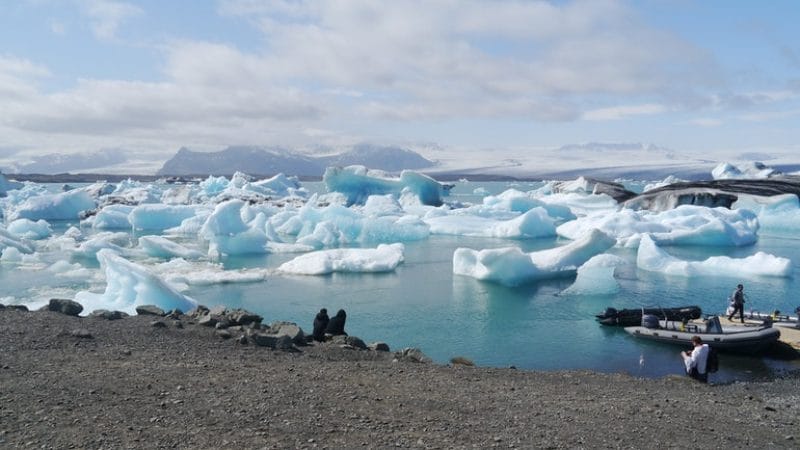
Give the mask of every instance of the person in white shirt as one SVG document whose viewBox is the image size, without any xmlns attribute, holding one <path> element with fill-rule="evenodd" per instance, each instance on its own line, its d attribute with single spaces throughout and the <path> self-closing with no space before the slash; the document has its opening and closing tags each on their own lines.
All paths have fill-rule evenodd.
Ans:
<svg viewBox="0 0 800 450">
<path fill-rule="evenodd" d="M 683 358 L 687 375 L 695 379 L 704 383 L 708 382 L 707 364 L 709 349 L 708 345 L 702 343 L 702 339 L 698 336 L 693 336 L 691 340 L 694 346 L 692 352 L 682 351 L 681 354 Z"/>
</svg>

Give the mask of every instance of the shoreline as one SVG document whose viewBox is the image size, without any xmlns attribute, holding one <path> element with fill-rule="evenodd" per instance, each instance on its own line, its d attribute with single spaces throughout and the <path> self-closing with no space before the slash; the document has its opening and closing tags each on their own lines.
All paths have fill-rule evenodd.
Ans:
<svg viewBox="0 0 800 450">
<path fill-rule="evenodd" d="M 652 447 L 656 441 L 673 446 L 743 447 L 768 445 L 778 448 L 796 448 L 800 435 L 800 374 L 792 373 L 773 381 L 704 385 L 681 376 L 650 379 L 586 371 L 545 372 L 412 362 L 389 352 L 356 349 L 351 345 L 328 343 L 278 350 L 221 338 L 216 328 L 202 326 L 186 315 L 171 318 L 137 315 L 117 320 L 72 316 L 50 311 L 23 312 L 4 307 L 0 317 L 0 446 L 147 448 L 389 448 L 497 448 Z"/>
</svg>

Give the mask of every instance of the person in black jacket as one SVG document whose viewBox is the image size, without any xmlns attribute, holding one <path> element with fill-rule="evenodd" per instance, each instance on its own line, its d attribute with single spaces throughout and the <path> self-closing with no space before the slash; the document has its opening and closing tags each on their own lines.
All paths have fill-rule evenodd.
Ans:
<svg viewBox="0 0 800 450">
<path fill-rule="evenodd" d="M 325 340 L 325 333 L 329 323 L 329 319 L 326 308 L 322 308 L 317 314 L 314 319 L 313 324 L 313 340 L 316 341 L 321 342 Z"/>
<path fill-rule="evenodd" d="M 346 318 L 346 314 L 344 310 L 340 309 L 335 316 L 331 318 L 329 322 L 325 331 L 327 334 L 336 335 L 347 335 L 344 329 Z"/>
</svg>

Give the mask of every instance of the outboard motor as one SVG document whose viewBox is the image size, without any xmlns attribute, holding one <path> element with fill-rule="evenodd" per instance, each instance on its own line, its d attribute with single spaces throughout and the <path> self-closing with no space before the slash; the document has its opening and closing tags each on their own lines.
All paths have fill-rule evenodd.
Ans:
<svg viewBox="0 0 800 450">
<path fill-rule="evenodd" d="M 604 318 L 616 318 L 618 314 L 618 312 L 615 308 L 611 307 L 607 307 L 603 313 L 602 316 Z"/>
<path fill-rule="evenodd" d="M 642 317 L 641 326 L 646 328 L 655 329 L 659 328 L 659 320 L 658 316 L 650 314 L 644 314 Z"/>
</svg>

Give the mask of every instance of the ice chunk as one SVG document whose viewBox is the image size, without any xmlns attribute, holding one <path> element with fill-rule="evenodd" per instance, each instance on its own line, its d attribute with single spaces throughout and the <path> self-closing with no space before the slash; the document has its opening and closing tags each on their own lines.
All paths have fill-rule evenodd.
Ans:
<svg viewBox="0 0 800 450">
<path fill-rule="evenodd" d="M 96 254 L 106 278 L 106 288 L 102 294 L 85 291 L 78 292 L 74 299 L 84 307 L 84 312 L 90 312 L 96 309 L 118 310 L 134 315 L 136 305 L 153 304 L 165 310 L 179 309 L 183 311 L 188 311 L 196 307 L 197 303 L 191 298 L 177 291 L 157 275 L 141 265 L 128 261 L 109 249 L 103 249 Z"/>
<path fill-rule="evenodd" d="M 584 264 L 578 268 L 575 282 L 569 287 L 562 292 L 563 294 L 582 295 L 604 295 L 613 294 L 619 291 L 619 285 L 615 279 L 614 274 L 617 267 L 628 264 L 627 261 L 615 255 L 607 254 L 601 254 L 593 257 Z"/>
<path fill-rule="evenodd" d="M 34 252 L 34 247 L 30 243 L 16 235 L 11 233 L 4 227 L 0 225 L 0 253 L 4 253 L 6 249 L 13 248 L 20 252 L 20 253 L 29 254 Z"/>
<path fill-rule="evenodd" d="M 170 240 L 164 237 L 155 235 L 149 235 L 139 237 L 138 247 L 146 254 L 153 257 L 164 258 L 172 258 L 177 257 L 185 259 L 196 259 L 201 258 L 205 255 L 199 251 L 191 249 Z"/>
<path fill-rule="evenodd" d="M 732 207 L 738 209 L 747 209 L 757 214 L 759 225 L 759 235 L 768 235 L 780 237 L 795 238 L 800 232 L 800 202 L 795 194 L 785 194 L 768 197 L 740 195 Z"/>
<path fill-rule="evenodd" d="M 556 230 L 559 236 L 573 239 L 592 229 L 599 229 L 616 238 L 620 246 L 635 247 L 643 234 L 650 234 L 652 239 L 662 245 L 734 246 L 745 246 L 756 242 L 759 225 L 757 217 L 749 210 L 740 210 L 732 211 L 725 208 L 707 208 L 702 206 L 682 205 L 674 209 L 662 212 L 636 211 L 628 209 L 623 209 L 611 214 L 586 216 L 560 225 Z"/>
<path fill-rule="evenodd" d="M 47 221 L 41 219 L 37 221 L 33 221 L 28 219 L 17 219 L 9 224 L 7 228 L 9 232 L 26 239 L 39 240 L 47 238 L 51 236 L 52 232 L 50 225 Z"/>
<path fill-rule="evenodd" d="M 241 200 L 235 199 L 218 204 L 212 214 L 208 216 L 200 231 L 200 236 L 209 241 L 209 247 L 208 254 L 211 259 L 217 260 L 226 255 L 256 254 L 268 252 L 266 246 L 267 241 L 265 224 L 267 219 L 263 213 L 259 214 L 251 223 L 244 223 L 242 209 L 246 204 Z"/>
<path fill-rule="evenodd" d="M 135 206 L 127 205 L 113 204 L 115 205 L 108 205 L 99 210 L 94 216 L 88 218 L 83 222 L 91 224 L 92 228 L 101 229 L 131 229 L 129 217 Z"/>
<path fill-rule="evenodd" d="M 6 177 L 0 172 L 0 197 L 6 197 L 8 191 L 19 189 L 23 187 L 22 183 L 10 181 L 6 179 Z"/>
<path fill-rule="evenodd" d="M 370 195 L 379 195 L 392 194 L 398 196 L 404 190 L 411 192 L 417 197 L 422 204 L 436 206 L 441 205 L 444 192 L 442 185 L 426 175 L 411 171 L 402 171 L 399 179 L 391 177 L 383 171 L 369 170 L 363 166 L 349 166 L 347 167 L 330 167 L 326 169 L 323 178 L 328 190 L 342 193 L 348 198 L 348 204 L 363 204 Z"/>
<path fill-rule="evenodd" d="M 719 164 L 713 169 L 711 174 L 714 179 L 763 179 L 782 174 L 781 172 L 773 168 L 767 166 L 760 162 L 754 162 L 746 163 L 736 166 L 730 163 L 725 162 Z"/>
<path fill-rule="evenodd" d="M 76 190 L 55 194 L 46 194 L 30 197 L 20 204 L 16 205 L 9 216 L 10 221 L 22 218 L 33 220 L 74 220 L 79 219 L 82 212 L 88 210 L 94 209 L 96 206 L 95 200 L 86 192 L 82 190 Z"/>
<path fill-rule="evenodd" d="M 128 251 L 126 247 L 130 244 L 130 235 L 122 232 L 101 232 L 94 235 L 89 239 L 81 243 L 75 252 L 79 256 L 89 258 L 96 257 L 97 253 L 104 249 L 110 249 L 120 254 L 126 254 Z"/>
<path fill-rule="evenodd" d="M 450 215 L 424 218 L 430 228 L 430 232 L 434 234 L 441 234 L 509 238 L 514 238 L 518 239 L 551 236 L 555 236 L 555 220 L 549 216 L 544 208 L 536 207 L 511 220 L 501 221 L 483 217 L 464 215 Z"/>
<path fill-rule="evenodd" d="M 270 275 L 271 271 L 267 269 L 250 269 L 226 270 L 222 264 L 206 262 L 190 262 L 181 258 L 177 258 L 156 266 L 157 272 L 172 285 L 185 285 L 202 286 L 225 283 L 243 283 L 260 282 L 264 280 Z"/>
<path fill-rule="evenodd" d="M 336 249 L 317 251 L 302 255 L 281 265 L 278 270 L 287 273 L 305 275 L 321 275 L 336 272 L 385 272 L 394 270 L 404 259 L 404 246 L 398 242 L 393 244 L 382 244 L 373 249 L 364 248 L 360 249 Z"/>
<path fill-rule="evenodd" d="M 145 204 L 138 206 L 131 211 L 129 215 L 129 220 L 134 229 L 141 230 L 162 230 L 178 226 L 186 219 L 188 219 L 196 215 L 198 206 L 188 205 Z"/>
<path fill-rule="evenodd" d="M 460 247 L 453 254 L 453 270 L 455 274 L 465 275 L 482 280 L 491 281 L 506 285 L 513 286 L 544 279 L 556 278 L 575 273 L 578 267 L 594 256 L 601 253 L 614 246 L 615 239 L 598 230 L 593 230 L 582 238 L 560 247 L 526 254 L 516 247 L 482 250 L 478 251 Z"/>
<path fill-rule="evenodd" d="M 724 256 L 710 257 L 702 261 L 688 261 L 679 259 L 670 255 L 660 248 L 656 244 L 647 234 L 641 238 L 637 256 L 637 264 L 640 269 L 655 272 L 684 277 L 707 276 L 748 277 L 759 276 L 786 277 L 791 276 L 791 260 L 761 252 L 745 258 L 732 258 Z"/>
</svg>

